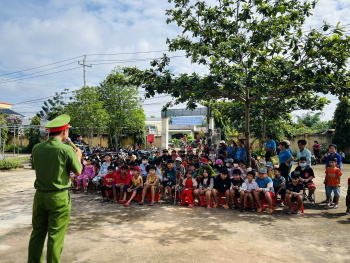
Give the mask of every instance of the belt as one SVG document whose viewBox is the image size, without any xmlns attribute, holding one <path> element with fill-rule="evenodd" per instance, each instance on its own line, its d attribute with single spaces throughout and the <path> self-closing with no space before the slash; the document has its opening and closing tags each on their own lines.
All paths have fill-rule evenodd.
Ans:
<svg viewBox="0 0 350 263">
<path fill-rule="evenodd" d="M 68 190 L 70 188 L 62 188 L 64 189 L 52 190 L 44 190 L 36 189 L 37 191 L 46 192 L 60 192 Z"/>
</svg>

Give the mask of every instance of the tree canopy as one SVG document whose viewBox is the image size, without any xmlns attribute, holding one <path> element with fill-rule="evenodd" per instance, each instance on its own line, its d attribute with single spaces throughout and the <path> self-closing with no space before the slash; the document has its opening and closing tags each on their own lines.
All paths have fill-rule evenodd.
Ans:
<svg viewBox="0 0 350 263">
<path fill-rule="evenodd" d="M 168 0 L 175 6 L 171 9 L 165 11 L 168 16 L 167 23 L 174 23 L 183 30 L 177 38 L 166 40 L 170 51 L 184 50 L 193 63 L 206 66 L 209 74 L 202 76 L 195 72 L 191 74 L 186 73 L 174 74 L 169 68 L 170 60 L 166 55 L 160 60 L 156 60 L 151 63 L 152 69 L 140 70 L 136 68 L 126 68 L 124 71 L 133 85 L 142 86 L 146 89 L 148 96 L 153 96 L 157 93 L 169 93 L 175 98 L 175 103 L 187 102 L 188 108 L 194 108 L 198 101 L 211 101 L 217 99 L 226 99 L 240 102 L 244 104 L 245 119 L 245 132 L 247 144 L 249 144 L 250 126 L 250 105 L 264 101 L 276 103 L 283 103 L 287 100 L 307 98 L 311 100 L 317 99 L 317 93 L 341 95 L 349 93 L 350 88 L 349 79 L 350 75 L 346 67 L 346 62 L 349 57 L 350 38 L 344 34 L 344 28 L 338 23 L 335 27 L 325 22 L 321 29 L 312 28 L 305 31 L 303 28 L 317 1 L 283 0 L 219 0 L 215 6 L 210 6 L 206 1 Z M 248 159 L 250 155 L 248 146 Z"/>
</svg>

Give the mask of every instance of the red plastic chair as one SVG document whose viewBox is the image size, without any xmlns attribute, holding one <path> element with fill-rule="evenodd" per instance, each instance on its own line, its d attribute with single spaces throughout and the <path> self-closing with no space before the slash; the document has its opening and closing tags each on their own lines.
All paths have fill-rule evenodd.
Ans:
<svg viewBox="0 0 350 263">
<path fill-rule="evenodd" d="M 280 194 L 279 197 L 280 195 L 279 199 L 277 195 L 275 195 L 274 199 L 274 203 L 282 203 L 282 200 Z M 283 202 L 283 204 L 286 204 L 286 199 L 284 199 Z"/>
<path fill-rule="evenodd" d="M 269 207 L 268 203 L 267 203 L 265 198 L 262 198 L 261 201 L 261 205 L 263 209 L 269 209 Z M 273 212 L 275 210 L 274 205 L 274 201 L 272 198 L 272 208 Z M 256 209 L 257 209 L 259 208 L 258 204 L 256 204 Z"/>
<path fill-rule="evenodd" d="M 201 200 L 200 207 L 202 207 L 203 205 L 207 206 L 208 202 L 205 195 L 203 195 L 201 196 Z M 210 197 L 210 205 L 212 208 L 213 205 L 212 198 L 210 195 L 209 199 Z"/>
<path fill-rule="evenodd" d="M 219 193 L 218 200 L 218 204 L 216 205 L 226 205 L 226 195 L 223 193 Z"/>
<path fill-rule="evenodd" d="M 298 210 L 298 206 L 297 202 L 293 202 L 292 205 L 292 209 L 293 211 Z M 301 213 L 304 213 L 304 208 L 302 203 L 301 210 L 300 208 Z"/>
<path fill-rule="evenodd" d="M 157 204 L 160 199 L 160 195 L 161 194 L 157 193 L 156 192 L 154 200 Z M 152 201 L 152 197 L 151 192 L 148 192 L 147 195 L 147 202 L 148 202 Z"/>
</svg>

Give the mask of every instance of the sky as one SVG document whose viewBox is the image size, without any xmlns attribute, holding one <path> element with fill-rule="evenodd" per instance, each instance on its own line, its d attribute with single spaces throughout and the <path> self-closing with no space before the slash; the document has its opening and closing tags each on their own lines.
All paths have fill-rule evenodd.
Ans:
<svg viewBox="0 0 350 263">
<path fill-rule="evenodd" d="M 68 88 L 70 92 L 83 86 L 83 67 L 78 64 L 83 62 L 83 56 L 86 55 L 86 64 L 93 67 L 86 67 L 86 79 L 87 85 L 99 85 L 116 66 L 136 66 L 141 69 L 150 68 L 150 60 L 161 57 L 163 53 L 167 53 L 171 58 L 171 68 L 174 73 L 184 72 L 206 74 L 206 68 L 190 63 L 189 59 L 185 58 L 183 52 L 171 53 L 167 51 L 166 38 L 174 38 L 182 32 L 175 24 L 166 24 L 165 10 L 172 7 L 167 0 L 131 0 L 127 1 L 111 0 L 76 0 L 72 1 L 54 0 L 1 0 L 0 8 L 0 101 L 14 104 L 12 109 L 28 117 L 34 116 L 49 97 Z M 319 28 L 325 20 L 333 25 L 339 22 L 344 25 L 350 24 L 350 0 L 320 0 L 313 13 L 315 15 L 308 19 L 306 26 Z M 154 116 L 159 117 L 163 105 L 171 100 L 170 96 L 159 95 L 144 101 L 144 109 L 147 117 Z M 331 120 L 338 101 L 335 96 L 326 96 L 333 102 L 324 108 L 322 120 Z M 306 111 L 296 111 L 293 115 L 301 115 Z M 185 106 L 180 104 L 177 108 Z"/>
</svg>

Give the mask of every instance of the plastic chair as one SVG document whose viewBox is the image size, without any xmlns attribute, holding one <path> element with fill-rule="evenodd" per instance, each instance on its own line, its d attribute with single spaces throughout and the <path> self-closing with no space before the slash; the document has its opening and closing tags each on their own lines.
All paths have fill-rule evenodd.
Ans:
<svg viewBox="0 0 350 263">
<path fill-rule="evenodd" d="M 216 205 L 226 205 L 226 195 L 222 193 L 219 193 L 218 200 L 218 204 Z"/>
<path fill-rule="evenodd" d="M 205 195 L 203 195 L 201 197 L 201 201 L 200 206 L 201 208 L 204 204 L 206 206 L 208 203 L 207 199 Z M 213 205 L 212 198 L 210 195 L 209 199 L 210 197 L 210 205 L 212 208 Z"/>
<path fill-rule="evenodd" d="M 263 209 L 269 209 L 269 204 L 267 203 L 265 198 L 262 198 L 261 201 L 261 205 Z M 272 198 L 272 208 L 273 212 L 275 210 L 274 205 L 274 201 Z M 257 209 L 259 208 L 258 204 L 256 204 L 256 209 Z"/>
<path fill-rule="evenodd" d="M 293 211 L 298 210 L 298 206 L 297 202 L 293 202 L 292 205 L 292 209 Z M 300 208 L 301 213 L 304 213 L 304 208 L 302 203 L 301 210 Z"/>
<path fill-rule="evenodd" d="M 160 194 L 159 193 L 155 193 L 155 197 L 154 200 L 157 204 L 159 202 L 160 198 Z M 148 192 L 147 195 L 147 202 L 148 202 L 152 201 L 152 197 L 151 192 Z"/>
</svg>

